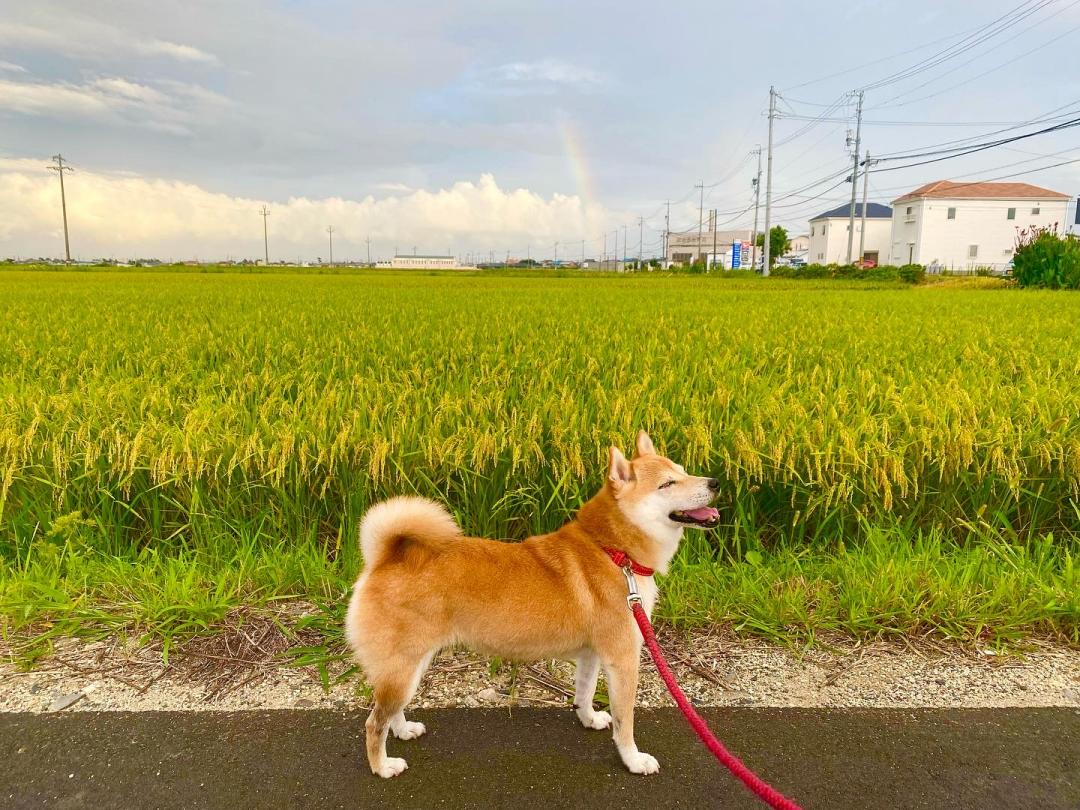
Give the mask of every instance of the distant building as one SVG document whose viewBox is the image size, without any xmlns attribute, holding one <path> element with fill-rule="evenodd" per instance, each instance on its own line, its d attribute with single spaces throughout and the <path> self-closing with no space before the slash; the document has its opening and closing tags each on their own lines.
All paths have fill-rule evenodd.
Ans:
<svg viewBox="0 0 1080 810">
<path fill-rule="evenodd" d="M 389 261 L 377 262 L 377 267 L 400 269 L 465 269 L 466 266 L 462 265 L 455 256 L 445 255 L 396 255 Z"/>
<path fill-rule="evenodd" d="M 891 262 L 895 264 L 915 263 L 927 265 L 931 270 L 971 271 L 982 267 L 1001 271 L 1011 262 L 1018 229 L 1058 225 L 1065 229 L 1070 196 L 1026 183 L 969 182 L 935 181 L 895 199 L 891 227 Z"/>
<path fill-rule="evenodd" d="M 810 220 L 809 242 L 806 261 L 813 264 L 842 264 L 847 262 L 848 234 L 851 203 L 847 203 L 822 213 Z M 863 259 L 881 264 L 889 254 L 893 211 L 888 206 L 876 203 L 867 203 L 866 228 Z M 855 205 L 855 231 L 852 247 L 852 261 L 857 261 L 862 230 L 862 202 Z"/>
<path fill-rule="evenodd" d="M 708 221 L 704 224 L 699 236 L 699 231 L 695 228 L 681 232 L 673 232 L 668 235 L 668 245 L 666 259 L 667 264 L 689 264 L 705 260 L 710 267 L 731 269 L 734 261 L 734 254 L 738 254 L 740 267 L 749 268 L 751 264 L 751 240 L 752 234 L 749 229 L 717 230 L 715 217 L 710 213 Z"/>
</svg>

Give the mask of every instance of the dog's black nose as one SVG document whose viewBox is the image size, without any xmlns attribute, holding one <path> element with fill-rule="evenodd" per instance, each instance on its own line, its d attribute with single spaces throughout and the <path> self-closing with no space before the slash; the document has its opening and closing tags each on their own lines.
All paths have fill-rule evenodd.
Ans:
<svg viewBox="0 0 1080 810">
<path fill-rule="evenodd" d="M 716 478 L 712 478 L 708 480 L 707 485 L 710 490 L 715 492 L 720 490 L 721 486 L 720 480 Z"/>
</svg>

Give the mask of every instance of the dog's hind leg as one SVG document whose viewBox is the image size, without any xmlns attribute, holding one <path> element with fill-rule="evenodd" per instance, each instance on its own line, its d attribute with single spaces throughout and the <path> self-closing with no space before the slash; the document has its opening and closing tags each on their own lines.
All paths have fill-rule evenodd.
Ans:
<svg viewBox="0 0 1080 810">
<path fill-rule="evenodd" d="M 593 703 L 600 666 L 599 656 L 592 650 L 585 650 L 576 660 L 575 687 L 574 705 L 578 718 L 584 727 L 598 730 L 608 728 L 611 724 L 612 718 L 608 712 L 594 710 Z"/>
<path fill-rule="evenodd" d="M 427 731 L 423 723 L 406 720 L 403 709 L 414 696 L 420 681 L 435 654 L 436 650 L 433 650 L 426 655 L 416 670 L 406 696 L 402 709 L 391 718 L 389 724 L 390 730 L 397 739 L 404 740 L 414 739 L 422 735 Z"/>
<path fill-rule="evenodd" d="M 404 733 L 412 726 L 413 736 L 417 736 L 424 731 L 422 724 L 406 722 L 404 718 L 403 709 L 415 690 L 422 670 L 430 659 L 430 653 L 408 660 L 401 655 L 380 664 L 377 671 L 368 675 L 373 688 L 374 704 L 366 723 L 366 748 L 370 767 L 373 773 L 385 778 L 397 776 L 408 767 L 406 761 L 401 758 L 386 756 L 386 742 L 388 733 L 392 725 Z"/>
</svg>

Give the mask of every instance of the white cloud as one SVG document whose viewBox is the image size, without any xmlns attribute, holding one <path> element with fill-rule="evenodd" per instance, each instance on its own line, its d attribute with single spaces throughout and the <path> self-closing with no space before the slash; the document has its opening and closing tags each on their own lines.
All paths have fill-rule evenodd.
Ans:
<svg viewBox="0 0 1080 810">
<path fill-rule="evenodd" d="M 188 123 L 198 121 L 209 108 L 218 110 L 230 102 L 222 96 L 199 86 L 173 81 L 157 82 L 160 88 L 115 77 L 100 77 L 82 83 L 17 81 L 0 78 L 0 109 L 27 115 L 49 116 L 61 119 L 82 118 L 140 126 L 181 135 L 189 132 Z"/>
<path fill-rule="evenodd" d="M 572 85 L 598 85 L 604 82 L 603 75 L 591 69 L 552 59 L 530 62 L 516 62 L 504 64 L 493 69 L 492 76 L 508 82 L 533 82 Z"/>
<path fill-rule="evenodd" d="M 27 73 L 26 68 L 20 65 L 11 62 L 0 60 L 0 71 L 20 73 Z"/>
<path fill-rule="evenodd" d="M 600 89 L 607 84 L 607 76 L 595 70 L 555 59 L 544 59 L 536 61 L 507 63 L 475 73 L 465 83 L 466 88 L 477 92 L 511 96 L 550 95 L 563 91 L 590 92 Z"/>
<path fill-rule="evenodd" d="M 216 56 L 193 46 L 155 38 L 147 38 L 104 23 L 86 18 L 69 16 L 54 18 L 48 28 L 24 23 L 0 21 L 0 43 L 10 48 L 31 49 L 56 52 L 68 56 L 76 55 L 84 57 L 111 58 L 132 53 L 152 57 L 159 56 L 182 62 L 213 65 L 220 63 Z"/>
<path fill-rule="evenodd" d="M 406 184 L 398 182 L 382 182 L 375 184 L 375 188 L 381 191 L 396 192 L 411 192 L 413 188 Z"/>
<path fill-rule="evenodd" d="M 66 184 L 73 252 L 80 256 L 157 256 L 163 258 L 258 256 L 262 253 L 260 207 L 265 202 L 270 208 L 271 257 L 323 255 L 326 225 L 335 225 L 335 255 L 364 257 L 364 239 L 371 236 L 377 255 L 390 255 L 395 246 L 440 252 L 446 249 L 523 253 L 530 244 L 534 255 L 541 255 L 553 242 L 591 238 L 608 226 L 613 219 L 603 208 L 586 206 L 579 197 L 559 194 L 545 197 L 526 189 L 502 189 L 490 174 L 434 191 L 419 190 L 379 199 L 293 198 L 278 203 L 213 192 L 192 183 L 119 174 L 96 173 L 79 168 Z M 56 255 L 62 240 L 57 182 L 41 160 L 0 159 L 0 255 Z"/>
</svg>

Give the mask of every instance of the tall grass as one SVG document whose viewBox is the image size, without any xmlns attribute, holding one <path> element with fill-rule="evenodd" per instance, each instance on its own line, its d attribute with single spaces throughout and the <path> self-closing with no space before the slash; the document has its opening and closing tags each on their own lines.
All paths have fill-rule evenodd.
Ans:
<svg viewBox="0 0 1080 810">
<path fill-rule="evenodd" d="M 828 284 L 676 278 L 466 278 L 371 274 L 333 276 L 34 273 L 0 273 L 0 555 L 5 614 L 27 620 L 98 610 L 153 624 L 156 605 L 176 604 L 169 587 L 207 594 L 202 621 L 241 599 L 334 592 L 355 568 L 356 525 L 368 505 L 393 493 L 414 492 L 445 500 L 469 532 L 514 538 L 556 527 L 600 484 L 606 445 L 627 445 L 637 427 L 648 427 L 659 447 L 691 468 L 724 479 L 720 555 L 691 543 L 683 563 L 743 573 L 759 558 L 774 575 L 801 560 L 855 559 L 880 560 L 882 536 L 905 554 L 929 538 L 958 566 L 972 547 L 1048 548 L 1051 569 L 1065 573 L 1080 513 L 1080 300 L 1069 296 L 1001 290 L 859 289 Z M 733 619 L 714 595 L 683 610 L 670 601 L 669 617 Z M 129 593 L 101 591 L 110 567 L 133 569 Z M 1076 604 L 1066 599 L 1043 611 L 1052 625 L 1070 610 L 1075 629 Z M 875 615 L 869 602 L 833 602 L 864 618 Z M 867 627 L 915 626 L 880 619 Z M 932 626 L 951 634 L 944 612 Z M 862 632 L 856 618 L 843 628 Z"/>
</svg>

